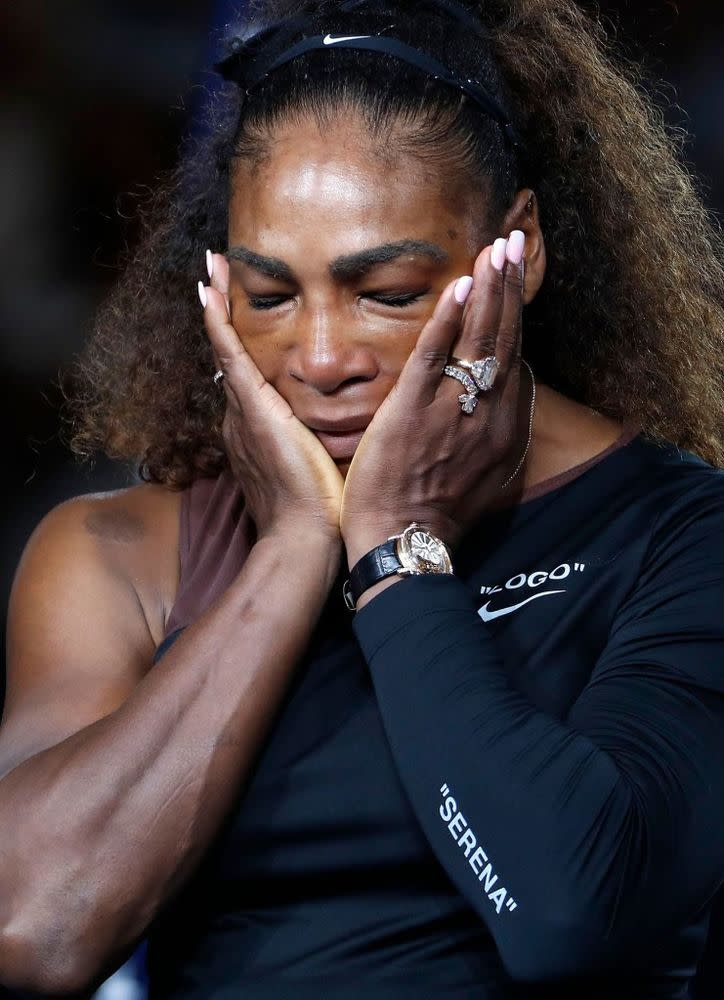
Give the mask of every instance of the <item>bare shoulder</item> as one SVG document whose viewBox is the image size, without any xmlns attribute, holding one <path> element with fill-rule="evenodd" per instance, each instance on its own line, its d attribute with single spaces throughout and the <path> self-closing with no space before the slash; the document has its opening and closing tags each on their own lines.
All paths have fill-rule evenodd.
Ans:
<svg viewBox="0 0 724 1000">
<path fill-rule="evenodd" d="M 27 543 L 16 572 L 8 607 L 7 694 L 0 740 L 0 769 L 68 736 L 119 707 L 152 666 L 155 649 L 162 638 L 166 615 L 173 602 L 178 582 L 178 546 L 180 494 L 160 486 L 145 484 L 107 493 L 78 496 L 56 506 L 39 523 Z"/>
<path fill-rule="evenodd" d="M 127 489 L 75 498 L 58 507 L 58 515 L 76 521 L 77 530 L 85 536 L 86 542 L 109 567 L 132 583 L 144 612 L 150 632 L 157 645 L 163 638 L 165 622 L 175 599 L 179 578 L 179 526 L 181 493 L 156 484 L 142 484 Z"/>
<path fill-rule="evenodd" d="M 61 503 L 47 514 L 32 536 L 23 558 L 32 558 L 33 553 L 40 549 L 46 575 L 54 560 L 65 563 L 82 561 L 86 573 L 112 576 L 135 592 L 151 636 L 157 646 L 163 637 L 165 621 L 175 598 L 179 576 L 178 540 L 181 493 L 156 484 L 141 484 L 124 489 L 81 495 Z"/>
</svg>

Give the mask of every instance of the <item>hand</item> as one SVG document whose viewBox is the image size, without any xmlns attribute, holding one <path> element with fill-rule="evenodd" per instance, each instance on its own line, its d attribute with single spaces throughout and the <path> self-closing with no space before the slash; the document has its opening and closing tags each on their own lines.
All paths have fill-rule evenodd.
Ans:
<svg viewBox="0 0 724 1000">
<path fill-rule="evenodd" d="M 493 247 L 485 247 L 475 263 L 473 289 L 465 307 L 454 300 L 454 281 L 443 292 L 397 382 L 371 421 L 352 460 L 345 484 L 340 525 L 350 566 L 371 548 L 403 529 L 415 520 L 453 546 L 499 492 L 523 453 L 530 391 L 528 378 L 521 398 L 520 362 L 523 271 L 521 233 L 508 244 L 507 253 L 521 263 L 501 259 L 505 251 L 501 240 L 496 249 L 496 267 L 491 260 Z M 494 354 L 501 365 L 493 389 L 479 394 L 477 408 L 470 415 L 463 413 L 458 398 L 465 390 L 458 381 L 442 373 L 452 355 L 474 361 Z"/>
<path fill-rule="evenodd" d="M 228 299 L 228 263 L 222 255 L 215 254 L 208 257 L 212 272 L 211 287 L 200 288 L 202 303 L 205 297 L 204 320 L 217 365 L 224 372 L 223 387 L 228 401 L 223 424 L 223 440 L 232 470 L 242 486 L 246 501 L 260 537 L 285 531 L 297 534 L 310 527 L 333 540 L 340 541 L 339 526 L 343 479 L 336 465 L 315 435 L 297 419 L 288 403 L 263 376 L 245 349 L 229 318 Z"/>
</svg>

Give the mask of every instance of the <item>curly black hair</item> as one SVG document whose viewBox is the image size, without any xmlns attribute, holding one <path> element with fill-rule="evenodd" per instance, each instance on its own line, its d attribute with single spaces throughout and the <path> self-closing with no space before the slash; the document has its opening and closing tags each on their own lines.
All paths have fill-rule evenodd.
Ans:
<svg viewBox="0 0 724 1000">
<path fill-rule="evenodd" d="M 263 156 L 277 124 L 292 116 L 312 115 L 322 122 L 341 109 L 357 110 L 374 135 L 394 134 L 397 147 L 484 190 L 491 220 L 502 217 L 521 184 L 535 189 L 549 257 L 544 285 L 525 313 L 523 352 L 539 378 L 562 393 L 616 419 L 637 421 L 651 438 L 670 441 L 724 467 L 724 371 L 722 367 L 722 245 L 720 229 L 706 211 L 683 157 L 684 133 L 666 128 L 662 113 L 644 87 L 641 69 L 617 52 L 600 21 L 570 0 L 469 0 L 464 6 L 480 21 L 481 31 L 472 33 L 440 7 L 407 0 L 371 0 L 347 12 L 339 2 L 258 1 L 249 6 L 232 31 L 242 39 L 238 59 L 245 59 L 245 36 L 304 11 L 308 20 L 290 41 L 315 33 L 362 34 L 385 31 L 442 61 L 462 77 L 479 79 L 506 111 L 526 143 L 525 157 L 506 141 L 501 126 L 454 89 L 389 56 L 348 49 L 308 53 L 274 71 L 248 94 L 233 83 L 221 87 L 204 137 L 185 146 L 176 171 L 160 185 L 146 214 L 143 240 L 99 316 L 91 339 L 67 376 L 71 446 L 78 455 L 89 456 L 97 450 L 139 464 L 142 478 L 182 489 L 199 477 L 216 475 L 228 464 L 221 438 L 223 396 L 212 384 L 213 361 L 195 296 L 207 246 L 221 253 L 226 247 L 229 185 L 238 160 Z"/>
</svg>

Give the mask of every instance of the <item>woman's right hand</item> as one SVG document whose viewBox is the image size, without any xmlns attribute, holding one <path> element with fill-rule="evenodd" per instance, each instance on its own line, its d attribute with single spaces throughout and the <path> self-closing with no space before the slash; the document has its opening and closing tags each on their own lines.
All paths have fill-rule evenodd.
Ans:
<svg viewBox="0 0 724 1000">
<path fill-rule="evenodd" d="M 339 470 L 319 440 L 294 414 L 288 403 L 264 377 L 245 349 L 229 318 L 228 301 L 228 262 L 221 254 L 209 256 L 212 267 L 211 287 L 200 286 L 206 331 L 211 342 L 218 367 L 224 374 L 222 385 L 228 401 L 222 429 L 224 445 L 232 470 L 242 486 L 249 511 L 256 525 L 258 537 L 315 530 L 325 537 L 341 542 L 339 526 L 341 501 L 344 482 Z"/>
</svg>

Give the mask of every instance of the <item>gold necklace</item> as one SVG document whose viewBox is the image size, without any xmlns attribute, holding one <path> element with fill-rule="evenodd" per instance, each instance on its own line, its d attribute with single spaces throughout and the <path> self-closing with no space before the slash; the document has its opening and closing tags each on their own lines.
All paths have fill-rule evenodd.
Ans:
<svg viewBox="0 0 724 1000">
<path fill-rule="evenodd" d="M 536 399 L 536 381 L 532 370 L 527 361 L 523 358 L 522 362 L 527 368 L 530 374 L 532 383 L 532 391 L 527 442 L 524 452 L 515 470 L 512 474 L 500 488 L 502 490 L 506 489 L 519 473 L 525 461 L 531 444 L 534 414 Z"/>
</svg>

